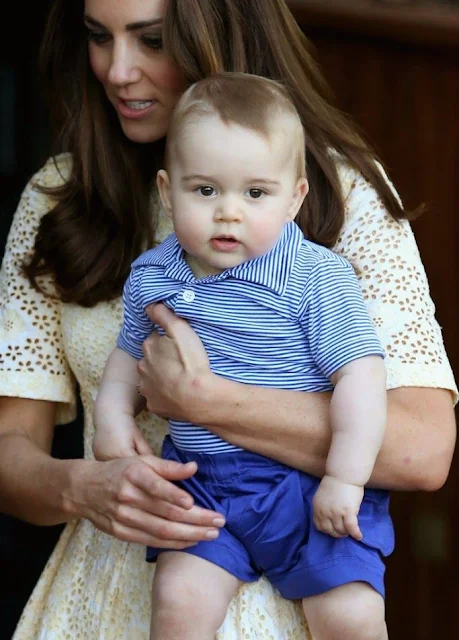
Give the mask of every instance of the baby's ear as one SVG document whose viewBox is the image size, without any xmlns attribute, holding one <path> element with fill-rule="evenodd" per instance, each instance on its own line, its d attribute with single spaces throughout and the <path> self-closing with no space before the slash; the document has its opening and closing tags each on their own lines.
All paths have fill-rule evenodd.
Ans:
<svg viewBox="0 0 459 640">
<path fill-rule="evenodd" d="M 295 188 L 290 206 L 288 212 L 287 217 L 287 221 L 293 221 L 295 218 L 309 190 L 309 185 L 307 179 L 303 177 L 298 180 Z"/>
<path fill-rule="evenodd" d="M 170 180 L 167 171 L 160 169 L 157 174 L 157 185 L 161 201 L 164 208 L 168 217 L 172 218 L 171 188 Z"/>
</svg>

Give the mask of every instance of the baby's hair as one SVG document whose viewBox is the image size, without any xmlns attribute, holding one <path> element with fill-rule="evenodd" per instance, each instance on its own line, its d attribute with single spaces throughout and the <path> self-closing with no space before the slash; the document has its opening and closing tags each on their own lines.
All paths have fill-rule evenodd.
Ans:
<svg viewBox="0 0 459 640">
<path fill-rule="evenodd" d="M 169 167 L 174 145 L 180 138 L 189 124 L 206 116 L 217 116 L 226 124 L 234 124 L 255 131 L 269 140 L 273 134 L 273 123 L 279 123 L 280 131 L 285 137 L 285 142 L 291 150 L 291 156 L 295 161 L 298 178 L 305 176 L 305 138 L 304 129 L 299 115 L 287 91 L 279 82 L 260 76 L 237 72 L 224 72 L 209 76 L 195 83 L 188 88 L 177 103 L 172 116 L 167 136 L 166 159 L 166 166 Z"/>
</svg>

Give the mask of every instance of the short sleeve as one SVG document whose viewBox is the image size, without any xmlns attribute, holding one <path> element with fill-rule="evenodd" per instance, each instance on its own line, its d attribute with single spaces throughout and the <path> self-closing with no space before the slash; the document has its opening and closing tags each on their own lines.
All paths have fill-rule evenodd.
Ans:
<svg viewBox="0 0 459 640">
<path fill-rule="evenodd" d="M 388 212 L 372 186 L 361 174 L 340 161 L 339 170 L 345 196 L 345 224 L 334 250 L 348 260 L 354 268 L 360 284 L 367 307 L 385 352 L 388 388 L 407 387 L 422 387 L 443 388 L 451 391 L 455 402 L 458 398 L 456 382 L 444 346 L 441 329 L 435 317 L 435 307 L 430 295 L 428 281 L 410 224 L 407 220 L 397 221 Z M 394 192 L 394 188 L 381 168 L 383 175 Z"/>
<path fill-rule="evenodd" d="M 342 367 L 357 359 L 372 355 L 385 356 L 370 318 L 355 274 L 351 266 L 343 260 L 333 255 L 333 259 L 322 259 L 312 269 L 306 284 L 302 302 L 299 309 L 298 317 L 308 339 L 310 350 L 316 364 L 327 379 Z"/>
<path fill-rule="evenodd" d="M 157 326 L 152 322 L 141 305 L 138 293 L 140 280 L 142 276 L 143 269 L 136 269 L 132 269 L 123 289 L 123 305 L 124 309 L 123 324 L 117 339 L 117 347 L 126 352 L 134 358 L 138 360 L 143 357 L 142 344 Z"/>
<path fill-rule="evenodd" d="M 0 395 L 52 401 L 58 403 L 57 422 L 64 423 L 73 420 L 76 415 L 76 384 L 66 358 L 62 340 L 61 313 L 61 302 L 36 291 L 22 273 L 22 265 L 31 255 L 40 220 L 53 206 L 52 199 L 35 188 L 36 184 L 55 186 L 62 182 L 68 174 L 70 157 L 60 155 L 56 164 L 51 160 L 30 180 L 22 195 L 10 229 L 0 274 Z M 47 278 L 42 280 L 48 292 L 53 290 L 51 279 Z"/>
</svg>

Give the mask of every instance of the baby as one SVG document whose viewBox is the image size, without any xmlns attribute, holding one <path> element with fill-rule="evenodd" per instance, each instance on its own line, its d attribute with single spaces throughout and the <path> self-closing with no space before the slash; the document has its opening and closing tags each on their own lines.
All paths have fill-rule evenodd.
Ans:
<svg viewBox="0 0 459 640">
<path fill-rule="evenodd" d="M 305 169 L 305 136 L 301 120 L 286 90 L 273 80 L 243 74 L 216 74 L 189 87 L 176 106 L 168 134 L 165 169 L 158 172 L 157 183 L 163 205 L 176 230 L 159 246 L 144 253 L 134 263 L 124 291 L 124 322 L 116 346 L 107 363 L 95 407 L 94 455 L 106 459 L 142 453 L 142 439 L 134 418 L 143 405 L 137 390 L 137 362 L 142 356 L 142 343 L 152 331 L 163 329 L 153 325 L 144 309 L 160 301 L 189 322 L 204 343 L 213 372 L 242 383 L 313 392 L 333 391 L 329 415 L 333 435 L 322 480 L 235 446 L 198 425 L 170 419 L 170 434 L 163 443 L 163 457 L 183 462 L 197 461 L 197 474 L 181 484 L 198 505 L 221 512 L 227 520 L 218 537 L 180 551 L 148 548 L 147 560 L 157 562 L 153 588 L 151 639 L 211 640 L 223 622 L 229 603 L 242 582 L 266 576 L 285 598 L 301 599 L 312 633 L 320 639 L 335 640 L 328 630 L 340 620 L 340 639 L 387 639 L 384 610 L 384 565 L 381 557 L 393 550 L 393 529 L 388 510 L 388 492 L 366 489 L 383 438 L 386 419 L 386 381 L 383 354 L 351 265 L 334 253 L 305 239 L 294 220 L 309 189 Z"/>
</svg>

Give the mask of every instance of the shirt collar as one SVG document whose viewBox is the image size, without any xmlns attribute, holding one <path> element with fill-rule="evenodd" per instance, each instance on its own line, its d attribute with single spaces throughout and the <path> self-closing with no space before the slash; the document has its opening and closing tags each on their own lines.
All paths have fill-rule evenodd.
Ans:
<svg viewBox="0 0 459 640">
<path fill-rule="evenodd" d="M 272 250 L 262 256 L 245 262 L 214 276 L 210 276 L 206 279 L 212 280 L 225 279 L 229 277 L 258 284 L 266 287 L 279 295 L 283 295 L 288 283 L 289 277 L 304 237 L 296 223 L 290 222 L 285 225 L 280 238 Z M 165 275 L 184 281 L 190 281 L 195 279 L 191 270 L 184 258 L 184 251 L 177 239 L 176 235 L 172 233 L 157 247 L 144 253 L 133 263 L 132 267 L 155 265 L 165 267 Z"/>
<path fill-rule="evenodd" d="M 238 279 L 258 284 L 263 286 L 282 296 L 288 284 L 289 278 L 299 250 L 304 239 L 303 234 L 295 222 L 290 222 L 285 225 L 283 231 L 279 240 L 271 251 L 259 257 L 241 264 L 228 270 L 231 276 Z"/>
</svg>

